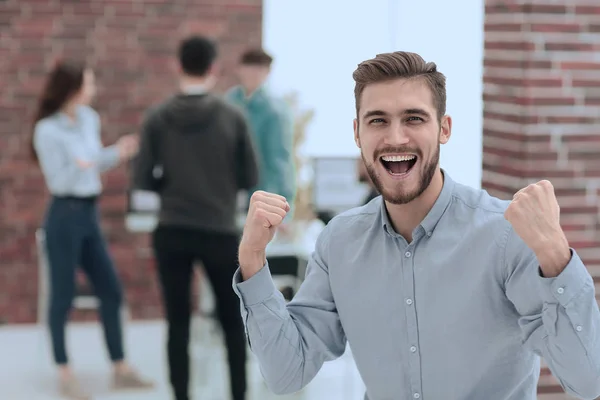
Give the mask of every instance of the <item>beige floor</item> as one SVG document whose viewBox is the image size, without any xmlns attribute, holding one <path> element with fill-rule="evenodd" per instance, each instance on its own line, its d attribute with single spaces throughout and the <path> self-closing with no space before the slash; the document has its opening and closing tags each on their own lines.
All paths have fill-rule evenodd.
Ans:
<svg viewBox="0 0 600 400">
<path fill-rule="evenodd" d="M 166 378 L 164 355 L 164 327 L 161 322 L 129 323 L 127 338 L 129 358 L 145 375 L 157 381 L 157 387 L 152 392 L 114 393 L 109 392 L 109 369 L 99 327 L 95 324 L 83 324 L 70 327 L 68 333 L 69 348 L 73 363 L 82 381 L 86 382 L 93 390 L 95 400 L 171 400 L 170 393 Z M 0 328 L 0 400 L 61 400 L 56 393 L 53 369 L 50 360 L 46 333 L 35 326 L 6 326 Z M 349 349 L 341 359 L 326 364 L 311 384 L 298 394 L 289 396 L 276 396 L 269 393 L 263 382 L 255 362 L 251 362 L 250 379 L 250 400 L 363 400 L 364 386 L 356 370 Z M 193 335 L 196 339 L 192 348 L 195 399 L 210 400 L 227 400 L 228 381 L 219 337 L 211 334 L 205 329 L 195 329 Z M 540 400 L 561 400 L 568 399 L 564 395 L 540 396 Z"/>
<path fill-rule="evenodd" d="M 99 327 L 94 324 L 71 326 L 68 332 L 69 347 L 73 365 L 82 381 L 92 387 L 95 400 L 171 400 L 170 393 L 166 378 L 164 355 L 164 328 L 161 322 L 131 323 L 127 331 L 128 353 L 131 360 L 143 374 L 156 380 L 157 388 L 151 392 L 113 393 L 109 391 L 109 369 Z M 0 400 L 61 400 L 56 391 L 53 368 L 50 361 L 48 343 L 44 332 L 34 326 L 0 327 Z M 315 380 L 303 392 L 290 396 L 273 396 L 265 387 L 255 362 L 251 363 L 250 380 L 251 400 L 298 400 L 317 399 L 340 400 L 362 400 L 364 387 L 356 371 L 351 355 L 347 353 L 340 359 L 326 365 Z M 210 400 L 227 400 L 228 379 L 223 358 L 223 351 L 218 338 L 204 334 L 192 346 L 194 377 L 195 399 Z"/>
</svg>

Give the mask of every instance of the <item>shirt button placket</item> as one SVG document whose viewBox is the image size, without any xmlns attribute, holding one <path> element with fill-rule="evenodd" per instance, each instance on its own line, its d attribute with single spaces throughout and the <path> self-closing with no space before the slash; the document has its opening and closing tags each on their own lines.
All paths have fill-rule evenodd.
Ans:
<svg viewBox="0 0 600 400">
<path fill-rule="evenodd" d="M 407 326 L 407 331 L 409 362 L 410 369 L 409 372 L 411 385 L 411 389 L 413 398 L 420 398 L 421 388 L 421 375 L 420 356 L 418 350 L 418 344 L 419 342 L 417 320 L 414 295 L 414 255 L 415 249 L 410 246 L 405 250 L 403 259 L 404 293 L 406 294 L 405 303 L 405 307 Z"/>
</svg>

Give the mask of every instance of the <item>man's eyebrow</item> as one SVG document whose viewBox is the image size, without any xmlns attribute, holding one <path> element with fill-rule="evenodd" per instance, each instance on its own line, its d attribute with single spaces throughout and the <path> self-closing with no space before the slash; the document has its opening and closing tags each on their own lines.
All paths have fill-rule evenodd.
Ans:
<svg viewBox="0 0 600 400">
<path fill-rule="evenodd" d="M 388 114 L 387 112 L 380 110 L 371 110 L 366 112 L 365 112 L 362 117 L 364 119 L 375 116 L 387 116 Z"/>
<path fill-rule="evenodd" d="M 417 108 L 412 108 L 410 109 L 406 109 L 401 111 L 400 115 L 419 115 L 430 119 L 430 114 L 423 109 Z M 388 112 L 381 110 L 369 110 L 363 114 L 362 119 L 366 119 L 370 117 L 376 117 L 389 116 Z"/>
<path fill-rule="evenodd" d="M 407 109 L 402 112 L 403 115 L 418 115 L 426 117 L 430 117 L 430 114 L 426 111 L 422 109 L 416 108 L 412 108 L 414 109 Z"/>
</svg>

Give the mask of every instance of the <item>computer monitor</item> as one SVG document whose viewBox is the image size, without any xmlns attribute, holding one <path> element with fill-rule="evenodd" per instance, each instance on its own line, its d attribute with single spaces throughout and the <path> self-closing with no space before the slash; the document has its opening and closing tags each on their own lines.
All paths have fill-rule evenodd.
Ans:
<svg viewBox="0 0 600 400">
<path fill-rule="evenodd" d="M 160 208 L 160 197 L 155 193 L 150 191 L 134 190 L 129 190 L 127 194 L 127 211 L 125 219 L 125 224 L 128 231 L 135 232 L 152 232 L 156 226 L 158 221 L 158 215 Z"/>
<path fill-rule="evenodd" d="M 126 228 L 132 232 L 152 232 L 158 223 L 158 216 L 160 209 L 160 196 L 155 192 L 139 190 L 129 190 L 127 194 L 127 201 Z M 247 211 L 247 206 L 248 196 L 246 191 L 240 191 L 238 194 L 238 220 L 242 220 Z"/>
<path fill-rule="evenodd" d="M 313 205 L 316 213 L 327 212 L 336 214 L 347 210 L 354 207 L 362 205 L 364 199 L 367 195 L 369 191 L 368 185 L 358 180 L 358 165 L 359 159 L 355 157 L 315 157 L 312 162 L 313 168 Z"/>
</svg>

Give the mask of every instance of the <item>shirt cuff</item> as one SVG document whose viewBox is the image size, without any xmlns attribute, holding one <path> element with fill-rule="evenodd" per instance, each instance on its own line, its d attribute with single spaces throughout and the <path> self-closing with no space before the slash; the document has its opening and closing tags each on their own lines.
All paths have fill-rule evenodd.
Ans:
<svg viewBox="0 0 600 400">
<path fill-rule="evenodd" d="M 235 272 L 233 280 L 233 286 L 234 290 L 242 300 L 243 305 L 247 307 L 264 302 L 272 296 L 277 290 L 272 280 L 270 270 L 267 262 L 257 273 L 247 280 L 243 282 L 240 268 Z"/>
<path fill-rule="evenodd" d="M 593 285 L 592 279 L 587 269 L 574 249 L 571 249 L 571 259 L 565 268 L 558 276 L 550 278 L 544 278 L 541 274 L 541 270 L 538 269 L 539 278 L 538 281 L 545 303 L 554 303 L 558 302 L 561 306 L 566 307 L 573 298 L 579 295 L 583 289 L 585 285 Z"/>
</svg>

